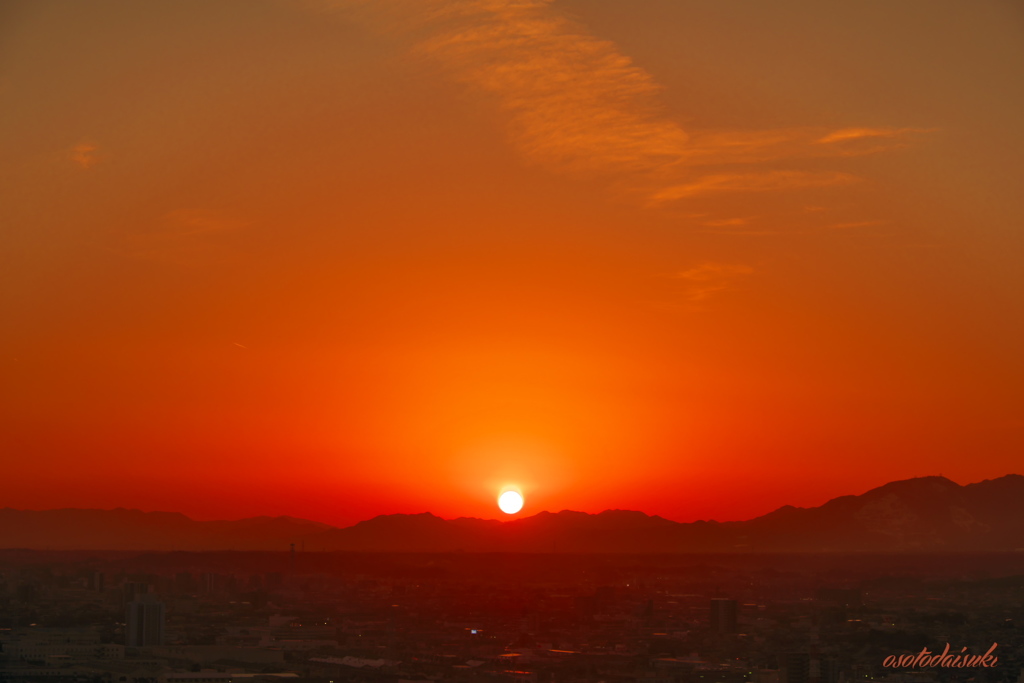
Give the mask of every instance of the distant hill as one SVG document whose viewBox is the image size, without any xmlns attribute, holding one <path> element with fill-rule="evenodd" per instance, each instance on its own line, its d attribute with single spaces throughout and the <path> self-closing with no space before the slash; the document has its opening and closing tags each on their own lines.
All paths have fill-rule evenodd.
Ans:
<svg viewBox="0 0 1024 683">
<path fill-rule="evenodd" d="M 596 553 L 759 552 L 852 552 L 1024 550 L 1024 475 L 1009 475 L 963 486 L 942 477 L 925 477 L 889 483 L 858 496 L 842 496 L 815 508 L 784 507 L 750 521 L 679 523 L 634 511 L 608 510 L 596 515 L 573 511 L 547 512 L 506 522 L 468 518 L 445 520 L 429 513 L 384 515 L 344 528 L 288 517 L 260 517 L 234 521 L 195 522 L 182 514 L 131 510 L 66 510 L 37 511 L 0 510 L 0 548 L 147 550 L 286 550 L 289 543 L 302 543 L 310 550 L 377 552 L 571 552 Z"/>
<path fill-rule="evenodd" d="M 743 530 L 736 540 L 756 548 L 787 550 L 835 550 L 868 551 L 915 550 L 1024 550 L 1024 475 L 1008 475 L 997 479 L 961 486 L 943 477 L 925 477 L 893 482 L 871 490 L 859 496 L 844 496 L 829 501 L 820 507 L 805 509 L 786 506 L 759 518 L 729 525 Z"/>
</svg>

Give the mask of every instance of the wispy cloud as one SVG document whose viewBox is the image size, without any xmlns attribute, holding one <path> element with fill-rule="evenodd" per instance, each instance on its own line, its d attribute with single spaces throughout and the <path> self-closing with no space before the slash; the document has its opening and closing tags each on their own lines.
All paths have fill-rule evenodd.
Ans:
<svg viewBox="0 0 1024 683">
<path fill-rule="evenodd" d="M 182 209 L 163 214 L 145 228 L 122 234 L 118 250 L 128 257 L 191 266 L 218 260 L 224 251 L 213 238 L 218 234 L 232 232 L 245 227 L 245 222 L 202 210 Z"/>
<path fill-rule="evenodd" d="M 68 152 L 68 159 L 84 170 L 87 170 L 96 164 L 98 160 L 96 153 L 99 149 L 98 145 L 90 142 L 80 142 L 72 147 Z"/>
<path fill-rule="evenodd" d="M 842 157 L 873 153 L 899 145 L 909 135 L 922 129 L 873 127 L 832 130 L 816 127 L 747 131 L 725 130 L 686 131 L 658 106 L 660 88 L 650 73 L 635 64 L 610 41 L 600 39 L 552 6 L 552 0 L 321 0 L 321 7 L 357 9 L 387 30 L 403 32 L 415 41 L 412 53 L 442 66 L 455 79 L 491 96 L 506 114 L 510 141 L 527 160 L 554 170 L 607 174 L 615 185 L 640 196 L 643 203 L 653 206 L 711 192 L 765 192 L 845 184 L 856 179 L 847 173 L 780 170 L 778 164 L 816 157 Z M 716 166 L 710 174 L 701 167 Z"/>
<path fill-rule="evenodd" d="M 754 274 L 754 268 L 741 264 L 727 264 L 711 262 L 706 262 L 670 275 L 672 279 L 681 280 L 686 283 L 685 294 L 687 300 L 692 303 L 702 302 L 714 295 L 721 292 L 735 289 L 738 279 Z"/>
<path fill-rule="evenodd" d="M 659 113 L 655 96 L 661 89 L 649 73 L 633 64 L 612 42 L 598 39 L 566 17 L 552 10 L 548 0 L 466 0 L 451 2 L 397 0 L 391 4 L 406 11 L 421 11 L 435 30 L 414 49 L 445 66 L 456 79 L 495 96 L 500 107 L 508 113 L 511 138 L 522 154 L 536 163 L 567 170 L 609 172 L 649 172 L 683 156 L 689 136 L 677 123 Z"/>
</svg>

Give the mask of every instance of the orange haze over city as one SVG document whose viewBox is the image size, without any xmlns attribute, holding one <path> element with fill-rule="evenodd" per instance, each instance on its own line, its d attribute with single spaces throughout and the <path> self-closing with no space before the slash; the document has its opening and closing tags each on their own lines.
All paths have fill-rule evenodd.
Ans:
<svg viewBox="0 0 1024 683">
<path fill-rule="evenodd" d="M 1019 471 L 1024 444 L 1023 132 L 1024 14 L 1016 2 L 931 0 L 856 3 L 572 0 L 39 1 L 21 0 L 0 7 L 0 241 L 0 455 L 0 506 L 28 509 L 80 507 L 179 511 L 200 520 L 286 514 L 341 525 L 392 512 L 503 518 L 495 500 L 509 486 L 524 494 L 523 511 L 634 509 L 680 521 L 748 519 L 786 504 L 810 506 L 898 479 L 939 473 L 962 484 Z"/>
</svg>

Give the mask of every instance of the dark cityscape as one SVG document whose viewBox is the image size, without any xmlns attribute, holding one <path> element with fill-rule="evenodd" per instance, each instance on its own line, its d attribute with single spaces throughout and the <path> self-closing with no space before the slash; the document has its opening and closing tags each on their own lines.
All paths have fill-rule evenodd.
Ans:
<svg viewBox="0 0 1024 683">
<path fill-rule="evenodd" d="M 308 552 L 132 553 L 11 551 L 0 552 L 0 679 L 13 682 L 179 683 L 381 681 L 486 681 L 692 683 L 812 683 L 972 681 L 1018 683 L 1021 679 L 1024 612 L 1024 555 L 1017 553 L 820 555 L 580 555 L 487 553 L 383 554 Z M 983 654 L 996 643 L 997 666 L 966 668 L 933 667 L 891 668 L 882 664 L 888 655 L 941 653 L 948 642 L 950 651 Z"/>
</svg>

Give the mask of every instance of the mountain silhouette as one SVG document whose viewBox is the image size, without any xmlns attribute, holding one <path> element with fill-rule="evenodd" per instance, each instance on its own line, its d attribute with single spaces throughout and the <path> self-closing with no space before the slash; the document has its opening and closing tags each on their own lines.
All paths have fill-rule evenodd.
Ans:
<svg viewBox="0 0 1024 683">
<path fill-rule="evenodd" d="M 0 510 L 0 548 L 91 550 L 286 550 L 291 542 L 311 550 L 370 552 L 562 552 L 589 553 L 786 552 L 1002 551 L 1024 549 L 1024 476 L 1015 474 L 962 486 L 939 475 L 892 482 L 859 495 L 841 496 L 815 508 L 784 507 L 752 520 L 733 522 L 702 521 L 679 523 L 635 511 L 610 509 L 596 515 L 573 511 L 546 512 L 505 522 L 472 518 L 445 520 L 430 513 L 382 515 L 345 528 L 289 517 L 258 517 L 234 521 L 194 521 L 179 513 L 72 509 L 41 511 Z"/>
</svg>

